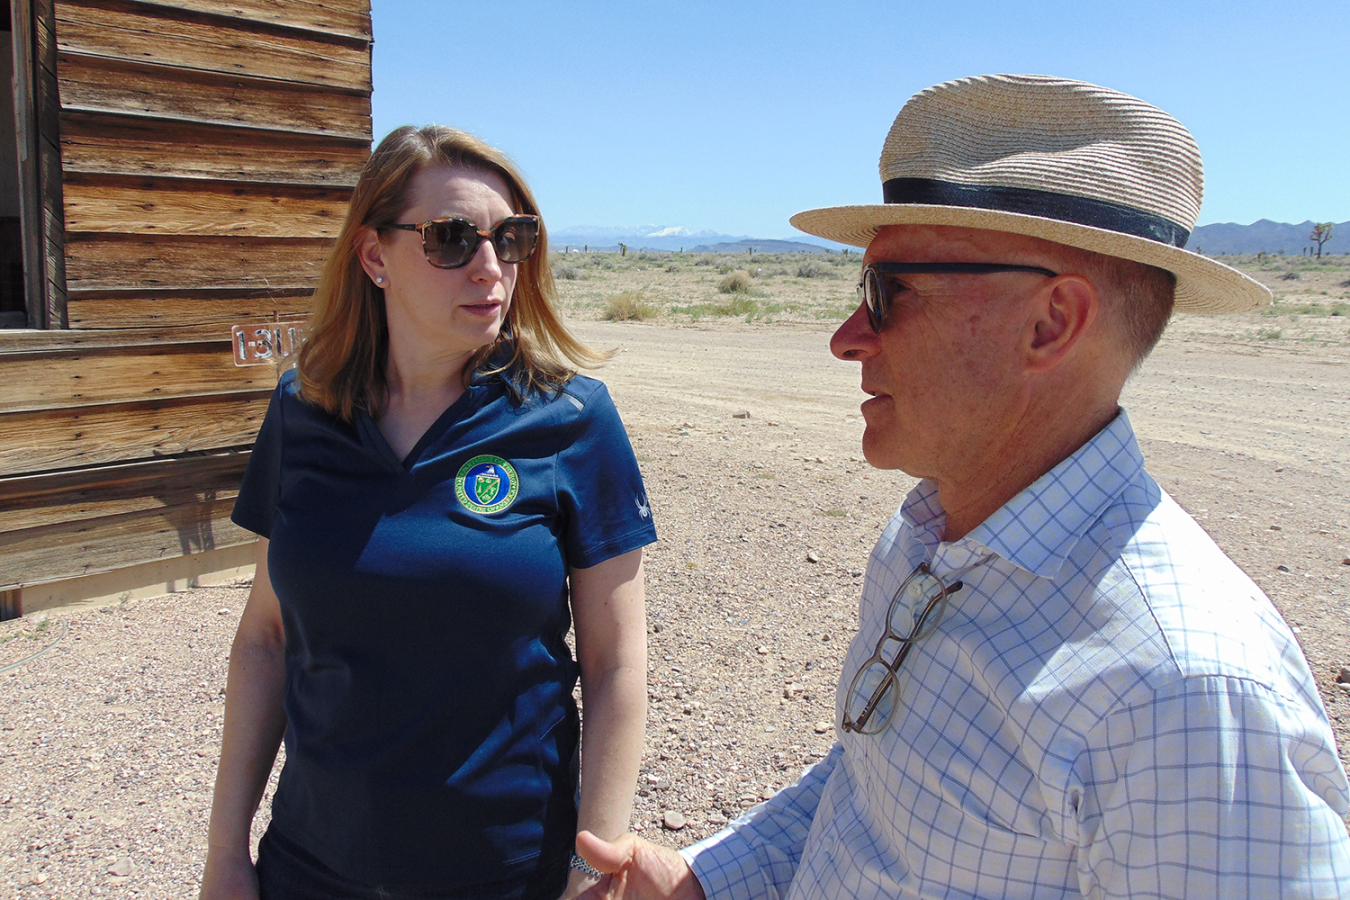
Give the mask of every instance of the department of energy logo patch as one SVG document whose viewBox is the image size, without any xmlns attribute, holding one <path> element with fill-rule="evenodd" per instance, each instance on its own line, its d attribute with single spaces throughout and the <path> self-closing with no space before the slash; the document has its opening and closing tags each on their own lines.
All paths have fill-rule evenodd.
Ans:
<svg viewBox="0 0 1350 900">
<path fill-rule="evenodd" d="M 460 502 L 470 511 L 485 515 L 503 511 L 511 505 L 518 495 L 519 485 L 518 475 L 510 463 L 494 455 L 481 455 L 467 461 L 458 472 L 455 483 L 456 494 Z"/>
</svg>

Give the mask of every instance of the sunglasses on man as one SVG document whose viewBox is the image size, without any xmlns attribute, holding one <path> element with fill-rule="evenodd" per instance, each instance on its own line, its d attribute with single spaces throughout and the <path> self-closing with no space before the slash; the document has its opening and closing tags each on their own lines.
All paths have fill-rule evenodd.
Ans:
<svg viewBox="0 0 1350 900">
<path fill-rule="evenodd" d="M 864 266 L 861 280 L 857 286 L 859 302 L 866 308 L 869 324 L 874 332 L 880 333 L 885 327 L 891 303 L 891 294 L 887 284 L 887 276 L 906 274 L 989 274 L 1003 272 L 1029 272 L 1056 278 L 1058 274 L 1043 267 L 989 263 L 934 262 L 900 263 L 876 262 Z"/>
<path fill-rule="evenodd" d="M 500 263 L 520 263 L 529 258 L 537 245 L 540 227 L 540 217 L 533 215 L 514 215 L 505 218 L 489 231 L 480 230 L 475 223 L 460 217 L 446 217 L 415 224 L 403 223 L 390 224 L 382 227 L 416 232 L 420 235 L 426 260 L 437 268 L 452 269 L 461 267 L 469 263 L 484 240 L 490 240 Z"/>
</svg>

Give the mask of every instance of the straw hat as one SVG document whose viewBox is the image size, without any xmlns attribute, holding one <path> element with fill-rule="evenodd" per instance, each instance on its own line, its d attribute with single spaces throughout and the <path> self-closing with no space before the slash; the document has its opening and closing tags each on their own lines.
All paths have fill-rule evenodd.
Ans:
<svg viewBox="0 0 1350 900">
<path fill-rule="evenodd" d="M 1176 310 L 1209 313 L 1246 311 L 1268 303 L 1271 293 L 1254 279 L 1211 259 L 1183 249 L 1197 218 L 1204 188 L 1199 148 L 1190 133 L 1172 116 L 1132 96 L 1084 82 L 1039 75 L 988 75 L 951 81 L 919 92 L 900 111 L 887 137 L 879 162 L 885 203 L 809 210 L 793 216 L 790 223 L 806 233 L 865 248 L 881 227 L 894 224 L 952 225 L 1022 234 L 1159 267 L 1177 276 Z"/>
</svg>

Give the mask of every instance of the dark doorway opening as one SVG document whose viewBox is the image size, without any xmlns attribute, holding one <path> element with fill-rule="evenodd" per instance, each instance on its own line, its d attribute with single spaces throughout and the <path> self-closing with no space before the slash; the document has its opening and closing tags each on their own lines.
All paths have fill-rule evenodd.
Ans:
<svg viewBox="0 0 1350 900">
<path fill-rule="evenodd" d="M 25 259 L 23 217 L 22 163 L 29 160 L 27 123 L 32 121 L 32 111 L 21 108 L 31 96 L 31 76 L 26 70 L 30 55 L 26 50 L 29 33 L 27 16 L 14 17 L 13 3 L 25 3 L 29 0 L 0 0 L 0 103 L 0 328 L 23 328 L 38 325 L 39 300 L 27 296 L 24 265 Z"/>
</svg>

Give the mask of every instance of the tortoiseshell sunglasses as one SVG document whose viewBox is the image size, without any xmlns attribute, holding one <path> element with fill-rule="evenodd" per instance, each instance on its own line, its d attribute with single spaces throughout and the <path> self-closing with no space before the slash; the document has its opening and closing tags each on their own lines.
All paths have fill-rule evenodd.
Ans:
<svg viewBox="0 0 1350 900">
<path fill-rule="evenodd" d="M 514 215 L 505 218 L 489 231 L 480 230 L 475 223 L 460 217 L 447 217 L 414 224 L 402 223 L 390 224 L 382 227 L 416 232 L 421 236 L 425 257 L 432 266 L 444 269 L 464 267 L 473 257 L 484 239 L 490 239 L 499 261 L 505 263 L 519 263 L 528 259 L 537 245 L 541 219 L 534 215 Z"/>
</svg>

